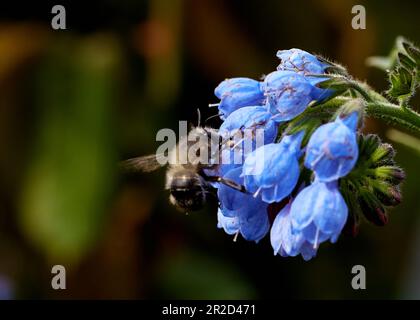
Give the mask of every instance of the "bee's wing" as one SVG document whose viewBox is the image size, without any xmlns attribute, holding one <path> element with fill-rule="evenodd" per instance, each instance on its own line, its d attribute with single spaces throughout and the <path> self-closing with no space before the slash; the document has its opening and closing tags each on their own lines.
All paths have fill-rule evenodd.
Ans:
<svg viewBox="0 0 420 320">
<path fill-rule="evenodd" d="M 138 157 L 129 159 L 121 162 L 120 165 L 123 169 L 130 171 L 134 171 L 149 172 L 156 170 L 161 167 L 165 165 L 164 164 L 158 160 L 163 158 L 164 156 L 163 154 L 161 155 L 152 154 L 152 155 Z"/>
</svg>

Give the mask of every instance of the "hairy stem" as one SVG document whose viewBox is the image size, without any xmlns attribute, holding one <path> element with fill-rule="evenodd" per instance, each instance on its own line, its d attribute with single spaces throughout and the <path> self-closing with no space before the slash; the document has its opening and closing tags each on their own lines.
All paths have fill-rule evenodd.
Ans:
<svg viewBox="0 0 420 320">
<path fill-rule="evenodd" d="M 412 131 L 420 135 L 420 114 L 411 109 L 407 108 L 402 108 L 397 105 L 389 103 L 375 101 L 366 104 L 366 113 L 370 116 L 386 121 L 388 123 L 399 126 Z"/>
<path fill-rule="evenodd" d="M 368 116 L 378 119 L 380 119 L 390 124 L 398 126 L 412 131 L 420 135 L 420 114 L 409 108 L 403 108 L 398 105 L 387 102 L 385 98 L 377 99 L 376 96 L 372 96 L 371 92 L 368 92 L 372 99 L 366 103 L 365 111 Z M 353 98 L 338 96 L 324 103 L 309 109 L 304 113 L 311 114 L 317 114 L 332 113 L 344 104 Z"/>
</svg>

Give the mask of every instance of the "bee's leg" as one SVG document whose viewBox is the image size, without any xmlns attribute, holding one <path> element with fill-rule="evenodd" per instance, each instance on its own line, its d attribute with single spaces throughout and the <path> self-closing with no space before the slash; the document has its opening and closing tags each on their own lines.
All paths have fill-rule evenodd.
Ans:
<svg viewBox="0 0 420 320">
<path fill-rule="evenodd" d="M 216 182 L 221 183 L 232 188 L 236 190 L 244 193 L 248 193 L 243 185 L 237 183 L 229 179 L 224 178 L 219 176 L 205 176 L 205 179 L 210 182 Z"/>
<path fill-rule="evenodd" d="M 232 180 L 220 177 L 218 177 L 218 182 L 221 183 L 225 184 L 225 185 L 230 187 L 236 190 L 244 193 L 248 193 L 245 187 L 246 186 L 244 186 L 233 181 Z"/>
</svg>

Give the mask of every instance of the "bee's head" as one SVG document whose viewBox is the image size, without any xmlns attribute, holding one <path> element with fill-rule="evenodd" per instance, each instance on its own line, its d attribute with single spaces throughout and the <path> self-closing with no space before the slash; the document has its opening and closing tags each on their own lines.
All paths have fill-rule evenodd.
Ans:
<svg viewBox="0 0 420 320">
<path fill-rule="evenodd" d="M 193 211 L 198 210 L 202 208 L 205 202 L 205 192 L 203 184 L 204 184 L 203 178 L 200 175 L 193 171 L 187 170 L 176 172 L 173 176 L 169 187 L 170 191 L 170 201 L 176 206 L 182 210 L 187 211 Z"/>
</svg>

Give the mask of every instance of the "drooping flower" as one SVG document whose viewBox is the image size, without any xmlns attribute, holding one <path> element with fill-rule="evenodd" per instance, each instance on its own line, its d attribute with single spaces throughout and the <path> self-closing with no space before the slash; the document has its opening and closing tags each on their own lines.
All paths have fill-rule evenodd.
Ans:
<svg viewBox="0 0 420 320">
<path fill-rule="evenodd" d="M 309 260 L 316 255 L 316 250 L 313 245 L 306 240 L 301 232 L 292 233 L 292 228 L 290 214 L 291 203 L 289 203 L 278 213 L 271 228 L 270 235 L 271 244 L 274 250 L 275 255 L 279 254 L 284 257 L 291 256 L 293 257 L 301 254 L 305 261 Z"/>
<path fill-rule="evenodd" d="M 248 193 L 241 192 L 225 184 L 221 183 L 220 182 L 218 192 L 217 190 L 219 202 L 225 216 L 233 216 L 237 215 L 237 211 L 248 212 L 241 210 L 244 208 L 253 208 L 258 206 L 262 204 L 261 199 L 254 197 Z M 238 185 L 244 185 L 244 179 L 241 175 L 242 171 L 242 167 L 238 167 L 227 172 L 223 177 L 225 179 L 233 182 Z"/>
<path fill-rule="evenodd" d="M 219 134 L 224 137 L 229 136 L 234 136 L 239 132 L 243 137 L 243 134 L 247 129 L 250 134 L 256 134 L 256 130 L 260 129 L 264 130 L 264 143 L 268 143 L 273 142 L 277 135 L 277 124 L 271 119 L 272 115 L 262 106 L 247 106 L 232 112 L 221 125 L 219 130 Z"/>
<path fill-rule="evenodd" d="M 221 163 L 202 170 L 207 174 L 225 179 L 214 179 L 219 201 L 218 226 L 231 235 L 241 234 L 246 240 L 259 241 L 268 233 L 272 221 L 270 239 L 275 255 L 288 256 L 302 255 L 307 261 L 316 255 L 319 244 L 326 241 L 335 242 L 348 225 L 353 234 L 357 228 L 359 216 L 364 215 L 375 224 L 382 225 L 387 222 L 386 207 L 397 205 L 401 200 L 400 184 L 404 176 L 402 170 L 396 166 L 386 146 L 372 143 L 370 139 L 358 145 L 356 137 L 359 117 L 363 119 L 362 113 L 366 106 L 365 100 L 353 98 L 339 108 L 339 112 L 350 116 L 340 116 L 329 123 L 319 126 L 325 121 L 326 111 L 319 114 L 307 109 L 314 107 L 324 110 L 320 104 L 335 96 L 346 96 L 353 82 L 344 67 L 299 49 L 277 51 L 280 62 L 277 70 L 267 75 L 261 82 L 246 78 L 236 78 L 225 80 L 216 88 L 215 93 L 221 100 L 218 105 L 220 118 L 224 121 L 219 130 L 223 146 L 217 156 Z M 310 133 L 309 142 L 303 146 L 303 131 Z M 311 171 L 315 178 L 311 185 L 307 183 Z M 279 130 L 284 137 L 279 143 L 277 138 Z M 300 189 L 296 187 L 300 176 L 303 182 Z M 287 132 L 300 132 L 290 136 L 284 136 Z M 264 139 L 258 139 L 257 131 L 263 134 Z M 298 161 L 305 154 L 303 164 Z"/>
<path fill-rule="evenodd" d="M 283 70 L 270 73 L 264 80 L 262 87 L 267 98 L 266 102 L 266 106 L 274 116 L 273 119 L 278 122 L 283 122 L 293 119 L 304 111 L 312 101 L 323 100 L 333 93 L 331 91 L 318 88 L 313 84 L 326 79 L 320 78 L 314 79 L 310 81 L 303 75 L 292 71 Z"/>
<path fill-rule="evenodd" d="M 264 99 L 264 95 L 260 87 L 260 82 L 252 79 L 240 77 L 241 78 L 233 78 L 222 81 L 215 89 L 215 95 L 221 100 L 218 106 L 220 116 L 222 120 L 229 116 L 232 112 L 242 107 L 262 104 Z"/>
<path fill-rule="evenodd" d="M 240 224 L 239 217 L 237 216 L 230 217 L 223 215 L 222 211 L 219 207 L 217 215 L 218 219 L 218 228 L 223 228 L 226 233 L 230 235 L 233 235 L 240 231 Z"/>
<path fill-rule="evenodd" d="M 307 74 L 320 74 L 324 73 L 326 68 L 331 65 L 323 61 L 322 61 L 315 56 L 303 50 L 294 48 L 287 50 L 279 50 L 276 55 L 281 61 L 276 70 L 286 70 L 293 71 L 298 73 Z"/>
<path fill-rule="evenodd" d="M 348 174 L 353 168 L 356 163 L 358 156 L 358 147 L 356 133 L 358 118 L 358 113 L 354 112 L 343 119 L 337 117 L 335 121 L 321 126 L 314 132 L 309 141 L 306 149 L 305 166 L 314 171 L 319 181 L 324 181 L 324 182 L 336 180 Z"/>
<path fill-rule="evenodd" d="M 243 154 L 239 151 L 234 148 L 222 148 L 219 153 L 218 165 L 208 168 L 203 169 L 204 173 L 209 176 L 217 176 L 222 177 L 226 175 L 230 171 L 234 169 L 242 166 L 245 158 Z M 212 183 L 212 187 L 218 188 L 220 183 Z"/>
<path fill-rule="evenodd" d="M 336 181 L 326 183 L 315 180 L 312 184 L 300 191 L 292 203 L 290 210 L 290 215 L 293 233 L 302 234 L 304 238 L 316 248 L 321 243 L 327 240 L 332 242 L 336 242 L 346 222 L 348 214 L 348 209 L 344 199 L 341 194 L 338 188 L 338 182 Z"/>
<path fill-rule="evenodd" d="M 239 232 L 245 240 L 259 242 L 268 232 L 270 228 L 270 225 L 266 209 L 260 208 L 256 208 L 252 215 L 244 215 L 244 216 L 239 213 L 236 216 L 230 217 L 225 216 L 223 209 L 218 209 L 218 227 L 223 228 L 226 233 L 230 235 L 235 234 Z"/>
<path fill-rule="evenodd" d="M 239 109 L 231 113 L 224 121 L 219 129 L 218 134 L 222 139 L 222 147 L 219 151 L 218 166 L 215 166 L 214 169 L 205 169 L 206 174 L 213 176 L 222 176 L 229 171 L 243 165 L 246 155 L 262 145 L 273 142 L 277 135 L 278 124 L 270 118 L 273 116 L 262 106 L 247 106 Z"/>
<path fill-rule="evenodd" d="M 219 226 L 223 228 L 229 235 L 239 231 L 246 240 L 258 241 L 267 234 L 270 226 L 267 210 L 268 205 L 259 199 L 254 197 L 251 195 L 237 190 L 224 184 L 220 184 L 218 190 L 218 196 L 220 203 L 220 214 L 218 214 Z M 242 168 L 237 168 L 228 172 L 224 177 L 224 178 L 234 182 L 239 185 L 243 185 L 243 179 L 240 175 L 242 171 Z"/>
<path fill-rule="evenodd" d="M 300 147 L 304 134 L 303 130 L 295 135 L 283 137 L 280 143 L 273 143 L 262 146 L 251 153 L 246 157 L 242 173 L 244 177 L 246 190 L 253 193 L 261 195 L 263 201 L 269 203 L 279 202 L 291 193 L 295 187 L 300 173 L 298 159 L 300 156 Z"/>
<path fill-rule="evenodd" d="M 224 172 L 243 164 L 246 156 L 251 152 L 260 146 L 274 141 L 277 135 L 278 126 L 276 122 L 271 119 L 272 116 L 264 107 L 258 106 L 252 107 L 244 107 L 233 112 L 227 118 L 222 124 L 219 130 L 219 134 L 224 141 L 220 162 L 222 165 L 218 170 Z"/>
</svg>

